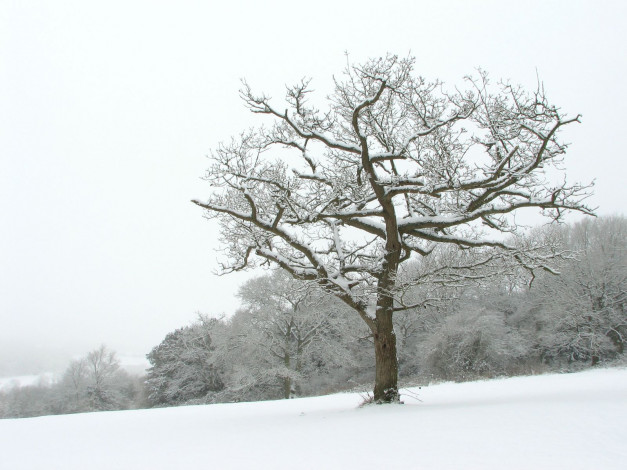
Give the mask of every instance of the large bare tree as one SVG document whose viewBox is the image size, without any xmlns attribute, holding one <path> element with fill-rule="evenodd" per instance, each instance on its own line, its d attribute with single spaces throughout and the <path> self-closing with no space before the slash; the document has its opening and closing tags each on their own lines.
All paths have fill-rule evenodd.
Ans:
<svg viewBox="0 0 627 470">
<path fill-rule="evenodd" d="M 214 149 L 207 177 L 212 193 L 207 201 L 192 201 L 221 223 L 222 242 L 229 261 L 223 265 L 224 273 L 268 263 L 278 265 L 299 279 L 313 281 L 339 297 L 360 316 L 372 332 L 376 361 L 374 397 L 377 402 L 398 401 L 396 341 L 393 324 L 393 312 L 413 308 L 422 302 L 408 303 L 404 294 L 415 279 L 399 273 L 404 263 L 438 252 L 437 246 L 454 246 L 466 253 L 459 265 L 422 273 L 422 280 L 472 280 L 475 270 L 503 264 L 503 260 L 515 261 L 532 273 L 534 269 L 551 269 L 547 263 L 553 253 L 533 244 L 515 242 L 520 230 L 512 216 L 519 208 L 541 208 L 546 216 L 558 220 L 566 210 L 591 211 L 582 203 L 588 187 L 553 183 L 545 174 L 549 167 L 558 168 L 567 146 L 558 139 L 561 128 L 579 121 L 579 116 L 567 117 L 547 101 L 542 86 L 530 93 L 507 83 L 492 84 L 481 70 L 476 78 L 467 77 L 462 88 L 446 90 L 440 82 L 429 82 L 414 73 L 414 59 L 388 56 L 357 65 L 348 64 L 342 75 L 334 80 L 334 90 L 321 111 L 313 105 L 309 79 L 287 87 L 286 104 L 278 106 L 266 95 L 255 93 L 245 81 L 240 94 L 250 111 L 269 117 L 271 125 L 247 131 Z"/>
</svg>

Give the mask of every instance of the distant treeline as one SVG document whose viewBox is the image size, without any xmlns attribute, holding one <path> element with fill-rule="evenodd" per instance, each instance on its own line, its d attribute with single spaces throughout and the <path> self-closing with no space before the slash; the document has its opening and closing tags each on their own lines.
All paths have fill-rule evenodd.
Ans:
<svg viewBox="0 0 627 470">
<path fill-rule="evenodd" d="M 0 392 L 0 418 L 17 418 L 56 414 L 63 414 L 93 411 L 118 410 L 145 407 L 143 378 L 129 374 L 121 368 L 115 353 L 103 345 L 79 359 L 72 361 L 58 381 L 47 381 L 33 385 L 15 387 Z"/>
<path fill-rule="evenodd" d="M 273 399 L 323 394 L 344 390 L 369 388 L 374 376 L 371 339 L 363 321 L 343 304 L 314 285 L 292 279 L 278 270 L 245 283 L 240 290 L 241 308 L 230 318 L 215 319 L 200 315 L 196 322 L 168 334 L 147 356 L 152 367 L 142 379 L 121 372 L 114 355 L 103 347 L 72 363 L 57 384 L 16 388 L 0 394 L 0 416 L 16 417 L 98 410 Z M 627 334 L 627 220 L 623 217 L 604 217 L 575 224 L 537 228 L 528 236 L 550 238 L 564 254 L 560 265 L 529 278 L 524 272 L 496 271 L 472 278 L 461 277 L 457 283 L 439 284 L 437 279 L 417 283 L 402 296 L 406 303 L 417 306 L 394 314 L 401 379 L 411 384 L 451 379 L 457 381 L 500 376 L 574 370 L 599 365 L 627 364 L 625 349 Z M 421 271 L 419 260 L 402 275 L 412 276 Z M 450 251 L 437 258 L 442 264 L 457 254 Z"/>
</svg>

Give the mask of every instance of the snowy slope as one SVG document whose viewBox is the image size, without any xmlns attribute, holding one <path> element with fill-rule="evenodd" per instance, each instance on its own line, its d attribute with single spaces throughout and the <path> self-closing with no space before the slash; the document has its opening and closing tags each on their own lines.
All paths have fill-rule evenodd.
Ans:
<svg viewBox="0 0 627 470">
<path fill-rule="evenodd" d="M 0 421 L 0 468 L 25 469 L 293 469 L 627 469 L 627 369 L 608 369 L 565 375 L 549 375 L 460 384 L 442 384 L 414 390 L 422 401 L 405 396 L 405 406 L 372 406 L 358 408 L 361 397 L 355 393 L 286 401 L 231 404 L 46 417 Z"/>
</svg>

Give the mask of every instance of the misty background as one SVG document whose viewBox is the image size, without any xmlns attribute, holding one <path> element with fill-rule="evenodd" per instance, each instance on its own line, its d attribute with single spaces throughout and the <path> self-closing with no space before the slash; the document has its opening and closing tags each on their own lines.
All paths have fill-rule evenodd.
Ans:
<svg viewBox="0 0 627 470">
<path fill-rule="evenodd" d="M 452 85 L 481 66 L 494 80 L 505 78 L 533 89 L 539 75 L 550 99 L 569 114 L 583 114 L 582 123 L 565 130 L 566 140 L 572 142 L 565 163 L 570 182 L 597 180 L 590 203 L 600 215 L 621 214 L 626 198 L 622 111 L 627 98 L 624 85 L 627 6 L 621 2 L 559 1 L 501 2 L 497 1 L 401 2 L 326 2 L 297 6 L 290 2 L 173 2 L 3 1 L 0 12 L 0 375 L 36 373 L 65 366 L 66 361 L 103 343 L 124 355 L 143 356 L 172 330 L 196 319 L 197 311 L 210 316 L 231 315 L 239 304 L 233 295 L 250 274 L 216 277 L 219 255 L 218 227 L 202 218 L 202 211 L 188 201 L 205 198 L 209 190 L 201 179 L 207 165 L 206 154 L 221 141 L 258 121 L 244 108 L 238 96 L 241 77 L 277 99 L 283 97 L 284 85 L 312 75 L 315 90 L 325 91 L 346 63 L 345 50 L 353 63 L 389 52 L 417 57 L 417 71 L 429 79 L 439 78 Z"/>
</svg>

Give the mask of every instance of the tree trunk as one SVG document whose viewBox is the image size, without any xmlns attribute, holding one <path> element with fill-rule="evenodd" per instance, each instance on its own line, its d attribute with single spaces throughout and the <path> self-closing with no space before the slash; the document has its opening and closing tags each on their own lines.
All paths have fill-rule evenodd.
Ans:
<svg viewBox="0 0 627 470">
<path fill-rule="evenodd" d="M 292 385 L 292 381 L 290 377 L 284 377 L 283 380 L 283 394 L 285 399 L 289 399 L 291 395 Z M 287 370 L 288 372 L 290 369 L 290 358 L 289 353 L 285 353 L 284 359 L 284 363 Z"/>
<path fill-rule="evenodd" d="M 290 378 L 289 377 L 285 377 L 284 379 L 283 377 L 283 393 L 284 399 L 290 399 L 291 397 L 292 386 L 292 382 Z"/>
<path fill-rule="evenodd" d="M 399 401 L 398 384 L 398 365 L 397 358 L 396 337 L 394 332 L 391 313 L 377 315 L 377 329 L 374 335 L 375 354 L 376 362 L 376 371 L 374 393 L 374 401 L 377 403 L 391 403 Z"/>
<path fill-rule="evenodd" d="M 292 334 L 292 324 L 291 322 L 286 325 L 286 330 L 284 340 L 284 364 L 288 374 L 291 368 L 290 345 L 290 341 Z M 283 377 L 283 394 L 285 399 L 289 399 L 291 394 L 292 385 L 292 381 L 290 377 Z"/>
</svg>

